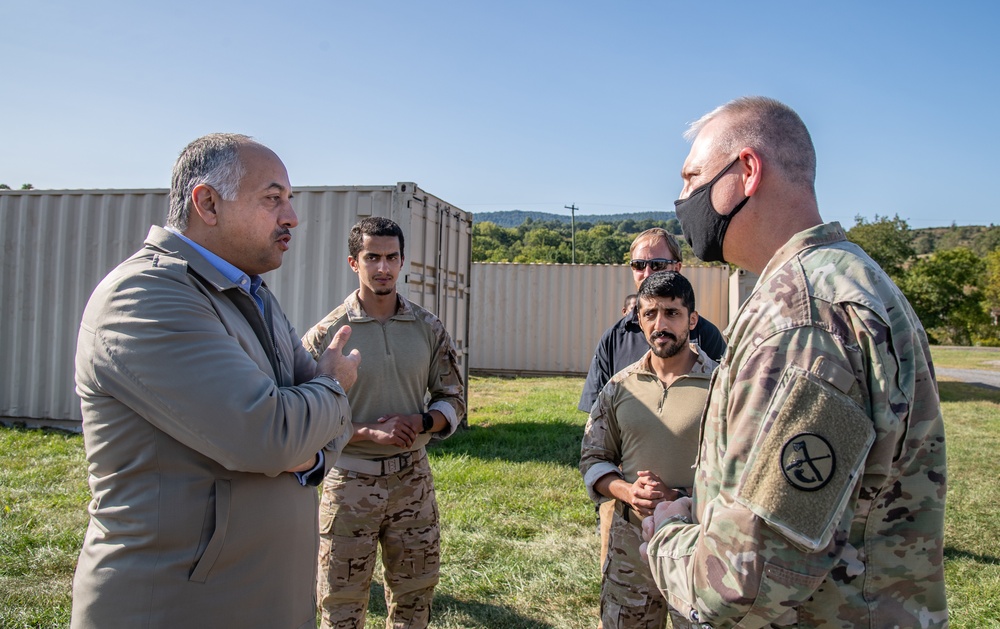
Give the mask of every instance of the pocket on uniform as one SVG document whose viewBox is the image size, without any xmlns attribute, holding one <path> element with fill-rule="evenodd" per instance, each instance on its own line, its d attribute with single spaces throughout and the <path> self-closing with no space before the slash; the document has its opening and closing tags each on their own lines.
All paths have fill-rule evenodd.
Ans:
<svg viewBox="0 0 1000 629">
<path fill-rule="evenodd" d="M 334 497 L 342 493 L 347 485 L 340 469 L 332 468 L 323 482 L 319 510 L 319 533 L 326 536 L 337 534 L 334 528 L 336 517 L 343 507 L 341 503 L 343 497 L 339 500 Z"/>
<path fill-rule="evenodd" d="M 231 509 L 231 481 L 226 479 L 219 479 L 215 481 L 214 492 L 214 515 L 215 523 L 212 534 L 203 552 L 197 560 L 193 570 L 190 575 L 189 580 L 195 582 L 204 583 L 222 551 L 225 541 Z"/>
<path fill-rule="evenodd" d="M 402 569 L 413 576 L 427 575 L 435 575 L 439 572 L 440 564 L 440 554 L 439 533 L 435 526 L 434 533 L 428 530 L 426 535 L 415 538 L 411 537 L 402 552 Z"/>
<path fill-rule="evenodd" d="M 335 535 L 322 538 L 320 546 L 320 569 L 325 576 L 326 583 L 332 588 L 345 587 L 367 582 L 371 577 L 374 567 L 378 540 L 372 536 L 351 537 Z"/>
<path fill-rule="evenodd" d="M 825 577 L 802 574 L 768 562 L 765 564 L 757 596 L 749 612 L 736 627 L 762 627 L 770 624 L 796 626 L 798 621 L 797 605 L 801 603 L 802 592 L 814 592 L 822 583 Z M 778 616 L 774 616 L 779 610 L 785 610 Z"/>
<path fill-rule="evenodd" d="M 601 615 L 604 629 L 616 629 L 622 627 L 646 627 L 659 629 L 664 624 L 667 610 L 665 601 L 658 592 L 654 595 L 644 586 L 629 585 L 606 578 L 602 581 L 601 604 Z"/>
<path fill-rule="evenodd" d="M 329 536 L 332 532 L 336 514 L 338 510 L 338 505 L 334 504 L 325 493 L 320 501 L 319 516 L 319 533 L 325 536 Z"/>
<path fill-rule="evenodd" d="M 608 601 L 611 601 L 623 607 L 638 608 L 643 608 L 647 605 L 648 596 L 644 588 L 635 588 L 631 586 L 606 577 L 602 584 L 602 598 Z"/>
</svg>

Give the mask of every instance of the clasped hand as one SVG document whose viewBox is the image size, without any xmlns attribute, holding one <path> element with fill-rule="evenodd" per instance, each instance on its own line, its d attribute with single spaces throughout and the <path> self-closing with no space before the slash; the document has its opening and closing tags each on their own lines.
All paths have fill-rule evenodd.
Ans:
<svg viewBox="0 0 1000 629">
<path fill-rule="evenodd" d="M 692 518 L 692 502 L 690 497 L 683 496 L 672 501 L 663 501 L 657 504 L 651 516 L 645 517 L 642 523 L 642 537 L 644 541 L 640 546 L 640 555 L 644 561 L 648 561 L 647 552 L 648 544 L 661 524 L 669 518 L 684 519 L 690 522 Z"/>
<path fill-rule="evenodd" d="M 645 517 L 653 515 L 654 509 L 665 501 L 672 501 L 684 495 L 674 489 L 669 487 L 653 472 L 646 470 L 640 470 L 636 480 L 630 487 L 629 503 L 640 516 Z"/>
<path fill-rule="evenodd" d="M 406 449 L 411 447 L 416 438 L 421 432 L 423 428 L 423 419 L 421 414 L 404 415 L 400 414 L 390 414 L 378 418 L 376 423 L 367 425 L 369 440 L 384 445 L 391 445 Z"/>
</svg>

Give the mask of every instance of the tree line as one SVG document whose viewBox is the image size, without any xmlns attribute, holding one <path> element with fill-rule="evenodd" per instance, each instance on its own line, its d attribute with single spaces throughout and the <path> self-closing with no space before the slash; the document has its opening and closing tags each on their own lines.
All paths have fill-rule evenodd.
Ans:
<svg viewBox="0 0 1000 629">
<path fill-rule="evenodd" d="M 488 221 L 474 223 L 472 255 L 474 262 L 557 263 L 571 263 L 574 259 L 577 264 L 622 264 L 628 262 L 628 251 L 634 237 L 646 229 L 660 227 L 675 235 L 681 235 L 681 228 L 676 218 L 665 220 L 646 219 L 638 220 L 632 218 L 592 222 L 577 222 L 574 230 L 572 224 L 557 220 L 537 220 L 529 218 L 516 227 L 504 227 Z M 692 255 L 689 248 L 683 252 L 685 256 Z"/>
<path fill-rule="evenodd" d="M 876 215 L 871 221 L 859 216 L 847 233 L 848 239 L 860 245 L 886 272 L 907 297 L 926 329 L 932 343 L 962 345 L 1000 345 L 1000 226 L 957 226 L 911 230 L 903 218 Z M 629 246 L 636 235 L 652 227 L 660 227 L 677 236 L 686 265 L 704 264 L 695 257 L 684 239 L 677 219 L 661 220 L 614 219 L 610 216 L 607 221 L 578 222 L 574 230 L 571 225 L 559 220 L 536 220 L 529 218 L 517 227 L 503 227 L 489 221 L 474 223 L 472 257 L 474 262 L 571 263 L 574 258 L 577 264 L 623 264 L 628 262 Z"/>
<path fill-rule="evenodd" d="M 1000 346 L 1000 226 L 978 227 L 952 227 L 913 230 L 897 215 L 891 218 L 877 215 L 872 222 L 858 216 L 854 226 L 847 233 L 849 239 L 859 245 L 886 271 L 910 302 L 925 328 L 932 342 L 943 344 Z"/>
</svg>

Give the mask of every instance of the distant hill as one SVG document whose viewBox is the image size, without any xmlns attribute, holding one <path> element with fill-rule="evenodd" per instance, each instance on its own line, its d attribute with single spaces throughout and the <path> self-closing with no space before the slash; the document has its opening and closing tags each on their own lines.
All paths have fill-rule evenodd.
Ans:
<svg viewBox="0 0 1000 629">
<path fill-rule="evenodd" d="M 524 223 L 529 218 L 535 222 L 546 221 L 557 221 L 568 224 L 571 222 L 571 216 L 551 213 L 533 211 L 511 210 L 507 211 L 474 213 L 474 222 L 491 222 L 499 226 L 508 228 L 517 227 Z M 666 221 L 675 218 L 675 213 L 671 211 L 647 211 L 645 212 L 621 213 L 602 215 L 576 215 L 576 222 L 596 224 L 602 222 L 618 223 L 629 219 L 637 221 L 647 220 Z"/>
<path fill-rule="evenodd" d="M 919 255 L 923 255 L 957 247 L 966 247 L 978 255 L 983 256 L 1000 246 L 1000 226 L 991 225 L 987 226 L 957 226 L 911 229 L 914 251 Z"/>
</svg>

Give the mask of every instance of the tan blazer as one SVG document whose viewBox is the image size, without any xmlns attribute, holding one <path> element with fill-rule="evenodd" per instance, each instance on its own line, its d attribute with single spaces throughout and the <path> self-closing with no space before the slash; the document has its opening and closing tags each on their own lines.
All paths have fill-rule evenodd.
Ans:
<svg viewBox="0 0 1000 629">
<path fill-rule="evenodd" d="M 315 570 L 318 545 L 316 488 L 301 486 L 294 475 L 284 472 L 327 448 L 327 468 L 350 436 L 350 409 L 340 386 L 330 377 L 314 377 L 315 361 L 306 351 L 272 295 L 263 288 L 272 331 L 256 305 L 179 237 L 154 225 L 142 249 L 111 272 L 94 291 L 81 320 L 76 360 L 76 382 L 83 409 L 83 428 L 91 488 L 90 521 L 74 579 L 72 627 L 315 627 Z"/>
</svg>

